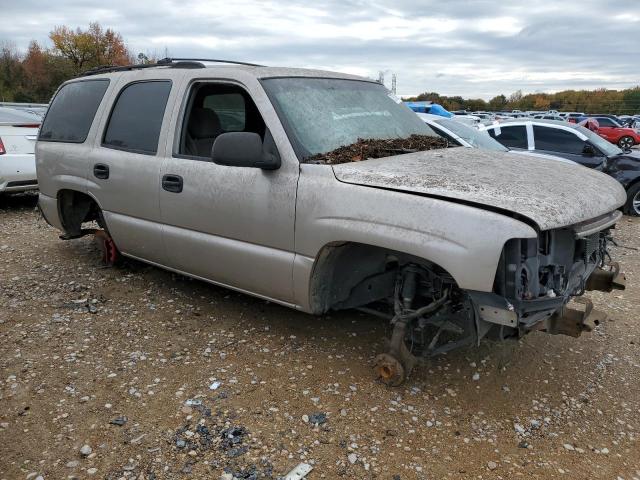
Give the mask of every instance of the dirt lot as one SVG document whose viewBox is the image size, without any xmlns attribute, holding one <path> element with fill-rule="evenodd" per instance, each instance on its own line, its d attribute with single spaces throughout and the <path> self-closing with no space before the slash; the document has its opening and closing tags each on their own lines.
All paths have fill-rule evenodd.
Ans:
<svg viewBox="0 0 640 480">
<path fill-rule="evenodd" d="M 225 468 L 239 478 L 278 478 L 303 460 L 315 466 L 307 478 L 406 479 L 511 478 L 640 479 L 640 361 L 638 312 L 640 303 L 640 220 L 625 218 L 615 236 L 621 246 L 613 251 L 629 275 L 626 292 L 591 295 L 598 307 L 609 312 L 610 319 L 579 339 L 535 333 L 518 342 L 490 344 L 441 357 L 413 375 L 405 386 L 391 389 L 373 380 L 371 362 L 381 348 L 383 321 L 353 312 L 316 318 L 134 262 L 112 269 L 99 267 L 98 254 L 89 238 L 65 242 L 34 212 L 34 196 L 0 199 L 0 479 L 127 478 L 220 478 Z"/>
</svg>

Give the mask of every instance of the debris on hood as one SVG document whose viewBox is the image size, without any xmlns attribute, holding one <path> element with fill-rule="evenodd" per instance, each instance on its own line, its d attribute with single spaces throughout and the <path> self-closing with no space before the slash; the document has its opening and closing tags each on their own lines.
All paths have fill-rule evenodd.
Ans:
<svg viewBox="0 0 640 480">
<path fill-rule="evenodd" d="M 449 147 L 449 143 L 446 139 L 434 136 L 414 134 L 407 138 L 381 139 L 363 139 L 359 138 L 355 143 L 348 145 L 339 147 L 330 152 L 318 154 L 308 157 L 304 161 L 304 163 L 319 164 L 327 164 L 331 165 L 354 162 L 376 158 L 381 158 L 427 150 L 442 149 Z"/>
</svg>

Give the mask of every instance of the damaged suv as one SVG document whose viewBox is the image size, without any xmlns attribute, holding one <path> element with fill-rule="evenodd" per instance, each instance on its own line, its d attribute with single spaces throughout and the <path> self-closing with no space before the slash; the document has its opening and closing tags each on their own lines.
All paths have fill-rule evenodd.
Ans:
<svg viewBox="0 0 640 480">
<path fill-rule="evenodd" d="M 377 358 L 376 373 L 389 385 L 399 384 L 422 359 L 462 346 L 476 344 L 483 338 L 517 338 L 533 330 L 575 335 L 591 328 L 592 305 L 585 301 L 582 309 L 566 304 L 589 289 L 624 288 L 624 277 L 609 256 L 610 230 L 619 219 L 626 194 L 617 182 L 601 173 L 542 159 L 528 162 L 500 152 L 451 147 L 376 81 L 338 73 L 167 58 L 158 64 L 100 69 L 63 84 L 54 97 L 40 131 L 36 149 L 40 210 L 66 241 L 93 233 L 102 247 L 106 263 L 113 263 L 119 254 L 314 314 L 355 307 L 388 319 L 393 327 L 387 351 Z"/>
</svg>

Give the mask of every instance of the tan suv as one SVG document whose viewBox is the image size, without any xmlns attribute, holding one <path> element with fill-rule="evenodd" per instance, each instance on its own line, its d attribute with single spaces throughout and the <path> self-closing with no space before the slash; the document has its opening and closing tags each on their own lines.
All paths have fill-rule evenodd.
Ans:
<svg viewBox="0 0 640 480">
<path fill-rule="evenodd" d="M 95 232 L 103 242 L 107 262 L 123 255 L 314 314 L 334 309 L 361 308 L 389 319 L 394 326 L 388 352 L 377 357 L 377 373 L 389 384 L 398 384 L 419 360 L 483 339 L 517 337 L 534 330 L 576 335 L 589 327 L 590 306 L 583 311 L 565 307 L 570 298 L 592 288 L 607 290 L 624 285 L 616 267 L 606 265 L 609 229 L 617 222 L 626 194 L 616 181 L 598 172 L 542 159 L 527 161 L 507 153 L 460 148 L 419 151 L 390 149 L 372 160 L 355 153 L 348 163 L 333 164 L 322 157 L 338 150 L 364 148 L 368 143 L 403 138 L 432 139 L 436 133 L 378 83 L 364 78 L 329 72 L 203 61 L 166 59 L 159 64 L 101 69 L 63 84 L 53 99 L 41 129 L 36 151 L 41 210 L 49 223 L 62 231 L 64 240 Z M 82 228 L 97 220 L 101 230 Z"/>
</svg>

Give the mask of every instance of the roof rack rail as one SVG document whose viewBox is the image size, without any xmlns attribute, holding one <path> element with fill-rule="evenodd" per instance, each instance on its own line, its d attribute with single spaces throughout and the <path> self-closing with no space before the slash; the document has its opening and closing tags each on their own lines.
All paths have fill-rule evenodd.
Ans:
<svg viewBox="0 0 640 480">
<path fill-rule="evenodd" d="M 121 71 L 127 71 L 155 67 L 160 66 L 154 62 L 153 64 L 141 64 L 131 65 L 117 66 L 109 65 L 99 66 L 91 69 L 84 72 L 79 75 L 80 77 L 87 76 L 95 75 L 105 73 Z"/>
<path fill-rule="evenodd" d="M 163 58 L 154 63 L 117 66 L 111 65 L 98 66 L 80 74 L 80 77 L 120 71 L 127 71 L 164 66 L 172 68 L 205 68 L 205 64 L 201 62 L 224 63 L 258 67 L 262 65 L 245 62 L 216 59 L 192 58 Z"/>
<path fill-rule="evenodd" d="M 261 65 L 252 63 L 220 59 L 198 58 L 178 58 L 173 57 L 169 58 L 164 58 L 157 61 L 157 65 L 169 65 L 175 62 L 192 62 L 199 63 L 203 62 L 222 63 L 250 66 L 260 67 L 264 65 Z"/>
</svg>

